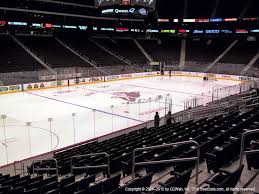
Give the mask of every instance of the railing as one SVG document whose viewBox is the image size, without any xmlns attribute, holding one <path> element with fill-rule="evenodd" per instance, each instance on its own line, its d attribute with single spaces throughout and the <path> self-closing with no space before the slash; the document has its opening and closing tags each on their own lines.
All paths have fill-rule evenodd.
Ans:
<svg viewBox="0 0 259 194">
<path fill-rule="evenodd" d="M 259 153 L 259 149 L 255 150 L 246 151 L 245 148 L 245 144 L 246 136 L 249 135 L 259 133 L 259 129 L 254 129 L 256 130 L 249 130 L 243 133 L 242 135 L 241 142 L 240 157 L 240 167 L 243 163 L 244 155 L 250 153 L 250 154 L 253 153 Z"/>
<path fill-rule="evenodd" d="M 191 140 L 192 141 L 186 141 L 173 143 L 160 145 L 156 146 L 147 147 L 143 148 L 135 148 L 137 149 L 133 150 L 132 163 L 132 175 L 133 181 L 135 178 L 135 166 L 141 166 L 153 164 L 163 164 L 177 162 L 192 161 L 196 161 L 196 184 L 198 184 L 199 169 L 200 159 L 200 148 L 199 144 L 195 141 Z M 166 160 L 155 161 L 145 162 L 137 162 L 136 164 L 135 160 L 136 156 L 135 156 L 137 151 L 141 151 L 154 150 L 154 149 L 170 147 L 177 145 L 185 145 L 188 144 L 193 144 L 197 150 L 197 155 L 196 157 L 182 158 Z"/>
<path fill-rule="evenodd" d="M 94 153 L 82 155 L 75 156 L 71 157 L 71 174 L 74 174 L 74 170 L 91 169 L 103 168 L 107 168 L 107 176 L 109 179 L 110 175 L 110 158 L 109 154 L 105 152 L 100 152 L 102 153 Z M 99 155 L 103 155 L 107 157 L 107 164 L 101 165 L 99 165 L 89 166 L 90 165 L 78 167 L 74 166 L 74 160 L 75 158 L 79 158 L 91 156 L 101 156 Z"/>
<path fill-rule="evenodd" d="M 186 110 L 173 114 L 173 116 L 175 119 L 175 121 L 180 122 L 191 120 L 195 120 L 200 119 L 205 117 L 209 117 L 216 116 L 222 114 L 228 113 L 232 111 L 239 110 L 240 103 L 235 102 L 235 103 L 232 104 L 228 102 L 224 102 L 219 104 L 207 106 L 200 106 L 195 108 L 189 109 L 191 110 Z"/>
<path fill-rule="evenodd" d="M 212 102 L 216 100 L 222 100 L 231 98 L 239 97 L 238 95 L 244 93 L 248 92 L 249 93 L 252 95 L 257 93 L 251 90 L 253 88 L 258 88 L 258 86 L 257 82 L 259 82 L 258 80 L 253 80 L 251 81 L 244 82 L 246 81 L 244 81 L 237 85 L 229 86 L 222 88 L 217 88 L 202 94 L 186 100 L 184 103 L 184 108 L 187 109 L 188 107 L 192 107 L 193 108 L 201 105 L 205 105 Z"/>
<path fill-rule="evenodd" d="M 250 108 L 251 107 L 258 106 L 259 104 L 259 96 L 255 96 L 257 97 L 246 98 L 245 100 L 247 104 L 248 103 L 247 105 L 246 103 L 246 107 Z"/>
<path fill-rule="evenodd" d="M 176 113 L 173 115 L 176 121 L 181 122 L 179 121 L 184 121 L 203 118 L 208 117 L 217 116 L 217 115 L 239 110 L 240 111 L 246 111 L 246 110 L 254 107 L 259 105 L 259 98 L 254 90 L 250 90 L 235 95 L 226 97 L 218 100 L 214 102 L 210 102 L 206 103 L 206 106 L 201 105 L 199 106 Z M 185 110 L 187 106 L 185 103 Z"/>
<path fill-rule="evenodd" d="M 16 161 L 12 164 L 14 164 L 14 171 L 15 175 L 17 175 L 17 171 L 21 171 L 23 176 L 24 174 L 25 176 L 25 167 L 24 163 L 23 163 L 20 161 Z M 17 168 L 17 164 L 21 164 L 21 167 L 19 168 Z"/>
<path fill-rule="evenodd" d="M 32 163 L 32 171 L 34 176 L 36 170 L 38 172 L 41 171 L 56 171 L 56 175 L 59 176 L 58 163 L 56 159 L 54 158 L 46 160 L 34 160 Z M 40 162 L 47 162 L 50 161 L 54 161 L 55 165 L 55 167 L 45 167 L 47 168 L 37 167 L 35 169 L 35 163 Z"/>
</svg>

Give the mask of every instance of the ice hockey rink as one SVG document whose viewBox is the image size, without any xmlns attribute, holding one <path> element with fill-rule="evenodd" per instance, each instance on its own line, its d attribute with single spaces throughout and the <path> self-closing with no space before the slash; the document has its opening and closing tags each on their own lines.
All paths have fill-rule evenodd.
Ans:
<svg viewBox="0 0 259 194">
<path fill-rule="evenodd" d="M 1 117 L 0 124 L 0 165 L 4 165 L 11 162 L 20 160 L 74 144 L 130 127 L 152 120 L 156 111 L 163 117 L 167 109 L 168 99 L 172 99 L 172 113 L 183 110 L 185 101 L 189 99 L 195 98 L 199 99 L 199 102 L 204 104 L 212 99 L 212 90 L 222 91 L 217 93 L 217 98 L 236 93 L 240 90 L 237 86 L 241 82 L 227 80 L 205 81 L 201 78 L 189 77 L 180 77 L 158 76 L 157 77 L 143 78 L 82 85 L 58 88 L 15 93 L 11 94 L 0 95 L 0 113 Z M 221 92 L 229 92 L 225 95 Z"/>
</svg>

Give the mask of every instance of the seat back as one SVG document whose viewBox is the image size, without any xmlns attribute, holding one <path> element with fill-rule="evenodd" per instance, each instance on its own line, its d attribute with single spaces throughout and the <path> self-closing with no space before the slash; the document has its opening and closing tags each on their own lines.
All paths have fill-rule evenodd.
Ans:
<svg viewBox="0 0 259 194">
<path fill-rule="evenodd" d="M 103 184 L 103 192 L 106 193 L 107 193 L 114 190 L 118 188 L 119 186 L 121 175 L 122 174 L 119 174 L 115 176 L 104 181 Z"/>
<path fill-rule="evenodd" d="M 42 193 L 45 193 L 52 190 L 58 189 L 58 182 L 56 181 L 53 182 L 45 185 L 42 185 L 41 190 Z"/>
<path fill-rule="evenodd" d="M 85 190 L 80 190 L 80 191 L 73 193 L 76 194 L 86 194 L 88 192 Z"/>
<path fill-rule="evenodd" d="M 60 181 L 60 186 L 61 188 L 65 186 L 74 182 L 75 182 L 75 176 L 69 176 L 67 177 L 66 177 Z"/>
<path fill-rule="evenodd" d="M 30 184 L 34 182 L 40 181 L 43 180 L 43 175 L 41 175 L 30 179 Z"/>
<path fill-rule="evenodd" d="M 176 175 L 175 179 L 168 183 L 167 183 L 165 187 L 172 188 L 179 188 L 183 191 L 175 191 L 175 193 L 181 194 L 179 193 L 183 194 L 186 192 L 184 191 L 187 186 L 190 179 L 191 174 L 192 172 L 192 168 L 190 169 L 185 171 L 179 175 Z"/>
<path fill-rule="evenodd" d="M 95 182 L 96 175 L 92 175 L 88 177 L 86 177 L 83 179 L 79 181 L 78 186 L 79 190 L 87 189 L 89 186 L 89 184 Z"/>
<path fill-rule="evenodd" d="M 52 176 L 50 177 L 49 177 L 45 179 L 42 181 L 42 185 L 44 185 L 54 182 L 58 180 L 57 176 Z"/>
<path fill-rule="evenodd" d="M 4 192 L 3 193 L 8 191 L 11 190 L 11 186 L 3 186 L 5 187 L 0 187 L 0 192 Z"/>
<path fill-rule="evenodd" d="M 240 179 L 244 166 L 245 165 L 241 165 L 239 168 L 229 175 L 229 177 L 224 181 L 222 186 L 225 188 L 227 187 L 232 188 L 234 188 L 237 184 L 239 179 Z"/>
<path fill-rule="evenodd" d="M 39 194 L 40 193 L 40 189 L 39 188 L 35 188 L 35 189 L 28 190 L 23 193 L 27 194 Z"/>
<path fill-rule="evenodd" d="M 102 188 L 103 184 L 102 186 L 103 183 L 101 182 L 99 183 L 98 183 L 94 185 L 89 187 L 86 191 L 87 191 L 86 194 L 102 194 L 102 190 L 103 186 Z"/>
<path fill-rule="evenodd" d="M 74 182 L 66 185 L 62 188 L 60 188 L 60 194 L 70 194 L 75 192 L 77 187 L 77 182 Z"/>
<path fill-rule="evenodd" d="M 42 182 L 42 180 L 38 180 L 38 181 L 33 182 L 29 184 L 28 184 L 25 186 L 26 190 L 30 190 L 36 188 L 41 188 Z"/>
<path fill-rule="evenodd" d="M 60 194 L 59 189 L 56 189 L 52 190 L 44 194 Z"/>
<path fill-rule="evenodd" d="M 150 185 L 154 174 L 152 173 L 150 173 L 144 176 L 139 178 L 140 179 L 136 179 L 131 183 L 126 187 L 134 188 L 147 187 L 151 186 Z"/>
<path fill-rule="evenodd" d="M 13 189 L 8 192 L 8 194 L 13 194 L 24 193 L 24 187 L 18 187 L 14 189 Z"/>
</svg>

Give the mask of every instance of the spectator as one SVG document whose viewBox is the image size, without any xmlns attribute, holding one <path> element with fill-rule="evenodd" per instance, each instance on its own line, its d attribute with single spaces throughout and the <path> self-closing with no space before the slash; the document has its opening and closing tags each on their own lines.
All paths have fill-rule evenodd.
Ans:
<svg viewBox="0 0 259 194">
<path fill-rule="evenodd" d="M 160 119 L 158 112 L 157 111 L 154 117 L 154 123 L 155 127 L 159 127 Z"/>
<path fill-rule="evenodd" d="M 168 125 L 172 124 L 172 119 L 175 124 L 175 121 L 173 117 L 172 118 L 172 114 L 171 111 L 168 111 L 168 113 L 166 117 L 166 122 Z"/>
</svg>

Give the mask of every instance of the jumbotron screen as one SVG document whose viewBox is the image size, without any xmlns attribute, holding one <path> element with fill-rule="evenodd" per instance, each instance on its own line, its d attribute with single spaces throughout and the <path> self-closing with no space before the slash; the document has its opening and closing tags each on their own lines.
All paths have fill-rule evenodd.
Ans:
<svg viewBox="0 0 259 194">
<path fill-rule="evenodd" d="M 139 6 L 152 8 L 154 9 L 156 4 L 156 0 L 95 0 L 95 6 L 98 7 L 106 6 L 119 5 L 135 5 Z"/>
</svg>

